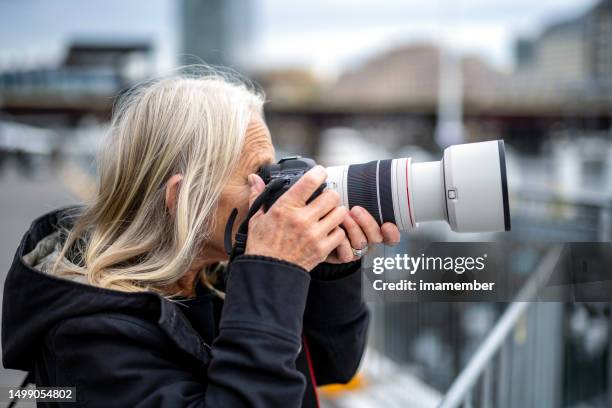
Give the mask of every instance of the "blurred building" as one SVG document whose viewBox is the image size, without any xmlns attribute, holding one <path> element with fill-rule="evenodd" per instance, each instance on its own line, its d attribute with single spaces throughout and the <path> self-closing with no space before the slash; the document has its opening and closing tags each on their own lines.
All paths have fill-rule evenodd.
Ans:
<svg viewBox="0 0 612 408">
<path fill-rule="evenodd" d="M 298 68 L 287 68 L 281 69 L 268 70 L 250 73 L 252 78 L 265 89 L 267 99 L 274 101 L 275 104 L 292 105 L 302 105 L 317 102 L 320 93 L 324 85 L 313 73 L 307 70 Z"/>
<path fill-rule="evenodd" d="M 108 117 L 113 99 L 120 91 L 150 76 L 153 71 L 153 47 L 149 41 L 101 41 L 75 40 L 67 46 L 63 60 L 56 66 L 44 66 L 28 69 L 16 69 L 0 73 L 0 113 L 8 114 L 18 121 L 36 125 L 73 126 L 84 116 L 92 114 L 104 119 Z"/>
<path fill-rule="evenodd" d="M 609 100 L 612 96 L 612 0 L 602 0 L 584 14 L 549 25 L 539 36 L 531 39 L 522 38 L 518 40 L 515 47 L 516 73 L 519 84 L 526 84 L 525 88 L 532 88 L 532 84 L 540 84 L 536 88 L 555 87 L 560 95 L 567 94 L 596 98 L 606 96 Z"/>
<path fill-rule="evenodd" d="M 245 64 L 252 34 L 253 12 L 253 5 L 251 0 L 182 0 L 180 17 L 181 53 L 181 63 L 188 64 L 203 62 L 208 64 L 229 66 L 235 68 L 242 68 Z"/>
<path fill-rule="evenodd" d="M 594 112 L 608 109 L 607 101 L 612 100 L 612 0 L 602 0 L 591 9 L 580 15 L 549 25 L 536 38 L 520 38 L 515 45 L 516 69 L 512 74 L 502 72 L 478 57 L 466 56 L 459 59 L 463 100 L 467 114 L 486 112 L 551 116 L 566 112 L 568 107 L 577 110 L 584 109 L 583 101 L 588 100 L 596 104 L 587 108 Z M 408 44 L 379 55 L 344 73 L 323 99 L 323 103 L 342 106 L 360 106 L 393 109 L 433 110 L 438 104 L 441 53 L 438 47 L 432 44 Z"/>
<path fill-rule="evenodd" d="M 603 0 L 586 16 L 587 26 L 587 41 L 589 45 L 588 52 L 589 71 L 591 78 L 594 82 L 594 86 L 603 88 L 608 95 L 612 94 L 612 0 Z"/>
<path fill-rule="evenodd" d="M 331 103 L 367 106 L 390 107 L 404 106 L 431 110 L 437 104 L 440 70 L 440 51 L 437 46 L 430 44 L 410 44 L 390 51 L 373 58 L 355 69 L 344 74 L 330 90 L 327 100 Z M 464 96 L 467 100 L 482 101 L 494 97 L 506 81 L 505 75 L 477 57 L 465 57 L 460 60 Z"/>
<path fill-rule="evenodd" d="M 6 95 L 33 93 L 53 93 L 57 92 L 90 93 L 110 93 L 115 92 L 134 82 L 142 79 L 151 74 L 152 60 L 152 45 L 146 41 L 135 42 L 121 41 L 87 41 L 77 40 L 68 45 L 63 61 L 57 66 L 23 70 L 17 69 L 0 73 L 0 92 Z"/>
<path fill-rule="evenodd" d="M 570 83 L 575 84 L 585 80 L 588 75 L 588 70 L 585 32 L 583 19 L 579 18 L 554 24 L 545 29 L 539 37 L 531 40 L 521 38 L 516 47 L 516 63 L 517 75 L 522 75 L 535 77 L 540 81 L 565 84 Z"/>
</svg>

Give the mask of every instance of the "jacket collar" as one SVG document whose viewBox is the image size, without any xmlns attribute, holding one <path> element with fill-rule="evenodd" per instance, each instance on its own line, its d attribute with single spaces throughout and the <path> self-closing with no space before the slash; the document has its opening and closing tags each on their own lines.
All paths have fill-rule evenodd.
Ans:
<svg viewBox="0 0 612 408">
<path fill-rule="evenodd" d="M 203 364 L 208 364 L 210 346 L 206 344 L 181 311 L 176 303 L 152 292 L 130 293 L 97 287 L 43 273 L 27 264 L 22 257 L 32 251 L 38 242 L 56 230 L 61 214 L 65 211 L 74 211 L 76 206 L 59 209 L 43 215 L 34 221 L 24 236 L 16 253 L 5 282 L 3 302 L 2 330 L 3 360 L 6 366 L 31 371 L 34 363 L 31 350 L 36 349 L 36 345 L 52 327 L 61 321 L 70 318 L 88 314 L 103 313 L 123 313 L 155 322 L 160 328 L 177 347 L 192 356 Z"/>
</svg>

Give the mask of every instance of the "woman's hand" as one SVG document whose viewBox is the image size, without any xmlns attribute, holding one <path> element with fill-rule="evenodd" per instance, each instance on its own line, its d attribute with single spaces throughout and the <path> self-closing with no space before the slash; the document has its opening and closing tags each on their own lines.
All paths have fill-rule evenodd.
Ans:
<svg viewBox="0 0 612 408">
<path fill-rule="evenodd" d="M 387 222 L 380 227 L 372 215 L 363 208 L 358 206 L 354 206 L 347 215 L 342 224 L 348 236 L 326 260 L 329 263 L 346 263 L 355 260 L 352 248 L 359 250 L 365 248 L 367 245 L 375 243 L 384 243 L 388 245 L 396 245 L 400 240 L 400 234 L 399 230 L 395 224 Z"/>
<path fill-rule="evenodd" d="M 339 194 L 332 190 L 326 190 L 307 205 L 306 202 L 321 184 L 325 182 L 327 174 L 323 167 L 315 166 L 305 174 L 264 213 L 261 209 L 249 220 L 249 233 L 244 254 L 268 256 L 294 263 L 309 271 L 324 260 L 347 239 L 345 232 L 339 225 L 348 218 L 348 210 L 344 207 L 339 207 Z M 265 187 L 262 178 L 252 173 L 248 178 L 251 190 L 249 207 Z"/>
</svg>

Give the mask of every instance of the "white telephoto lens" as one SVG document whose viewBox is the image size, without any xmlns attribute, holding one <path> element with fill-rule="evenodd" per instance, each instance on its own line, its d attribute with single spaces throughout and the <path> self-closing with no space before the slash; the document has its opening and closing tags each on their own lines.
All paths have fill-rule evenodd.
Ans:
<svg viewBox="0 0 612 408">
<path fill-rule="evenodd" d="M 327 168 L 328 176 L 327 186 L 339 193 L 342 205 L 348 208 L 358 205 L 365 208 L 379 223 L 393 222 L 403 231 L 409 231 L 417 227 L 420 222 L 445 220 L 455 232 L 492 232 L 510 230 L 510 221 L 504 145 L 502 140 L 451 146 L 445 150 L 443 159 L 439 161 L 415 163 L 409 158 L 373 161 L 368 163 L 331 167 Z"/>
</svg>

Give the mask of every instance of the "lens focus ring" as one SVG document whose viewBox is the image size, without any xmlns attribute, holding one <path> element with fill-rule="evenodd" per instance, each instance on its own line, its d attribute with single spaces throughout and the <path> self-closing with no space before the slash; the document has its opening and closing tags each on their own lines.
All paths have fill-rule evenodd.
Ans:
<svg viewBox="0 0 612 408">
<path fill-rule="evenodd" d="M 356 205 L 363 207 L 376 219 L 379 224 L 382 224 L 380 214 L 378 203 L 377 172 L 378 160 L 366 163 L 353 165 L 349 165 L 348 172 L 347 183 L 348 201 L 351 208 Z"/>
</svg>

